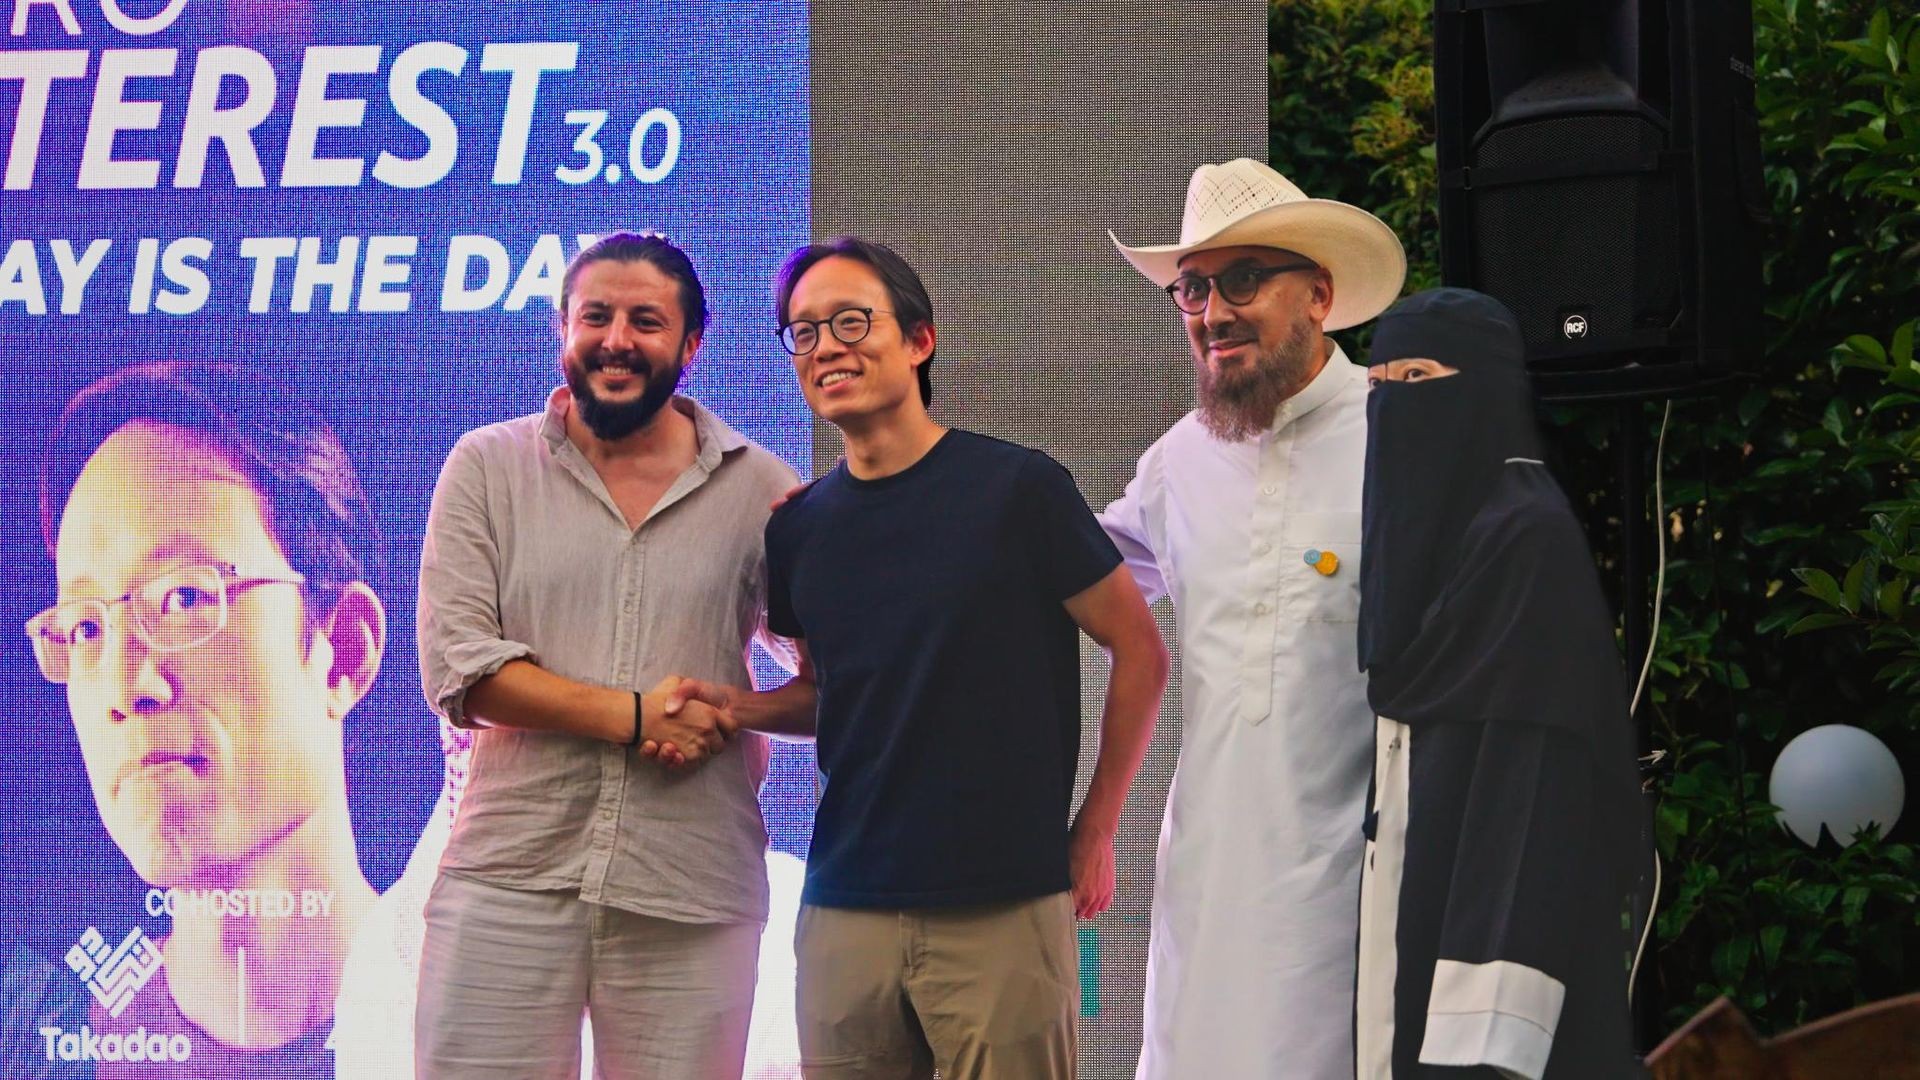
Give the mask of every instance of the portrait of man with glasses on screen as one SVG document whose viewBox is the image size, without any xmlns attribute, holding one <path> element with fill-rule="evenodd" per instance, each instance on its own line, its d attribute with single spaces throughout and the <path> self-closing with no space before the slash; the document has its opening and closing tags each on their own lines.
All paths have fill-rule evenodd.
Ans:
<svg viewBox="0 0 1920 1080">
<path fill-rule="evenodd" d="M 275 385 L 240 369 L 194 364 L 152 364 L 126 368 L 86 388 L 68 405 L 49 443 L 41 485 L 41 527 L 57 573 L 52 603 L 25 624 L 41 674 L 64 689 L 94 799 L 108 834 L 151 890 L 124 922 L 98 927 L 103 949 L 74 948 L 64 959 L 84 981 L 111 978 L 122 993 L 91 996 L 83 1033 L 44 1034 L 48 1060 L 90 1060 L 98 1077 L 151 1070 L 153 1049 L 190 1061 L 197 1076 L 332 1076 L 328 1039 L 343 965 L 356 928 L 378 899 L 358 861 L 347 800 L 342 723 L 375 681 L 386 642 L 386 612 L 366 580 L 378 539 L 369 503 L 340 443 L 323 420 Z M 143 941 L 123 942 L 142 915 L 170 918 L 171 931 Z"/>
</svg>

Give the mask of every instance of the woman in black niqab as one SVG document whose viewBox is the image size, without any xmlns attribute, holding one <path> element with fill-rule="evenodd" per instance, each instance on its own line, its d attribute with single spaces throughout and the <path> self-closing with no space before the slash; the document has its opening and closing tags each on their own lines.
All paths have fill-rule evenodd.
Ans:
<svg viewBox="0 0 1920 1080">
<path fill-rule="evenodd" d="M 1627 1007 L 1627 966 L 1645 915 L 1643 887 L 1653 860 L 1637 781 L 1625 679 L 1589 547 L 1565 496 L 1544 466 L 1518 325 L 1500 302 L 1469 290 L 1437 289 L 1406 298 L 1380 318 L 1371 357 L 1376 378 L 1411 359 L 1438 376 L 1411 381 L 1380 378 L 1369 399 L 1358 647 L 1377 721 L 1378 743 L 1363 892 L 1356 1035 L 1360 1077 L 1615 1077 L 1637 1075 Z"/>
</svg>

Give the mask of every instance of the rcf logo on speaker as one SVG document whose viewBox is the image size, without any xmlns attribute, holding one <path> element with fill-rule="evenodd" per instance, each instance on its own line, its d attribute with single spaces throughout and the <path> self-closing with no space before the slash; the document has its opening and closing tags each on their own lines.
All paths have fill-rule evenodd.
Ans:
<svg viewBox="0 0 1920 1080">
<path fill-rule="evenodd" d="M 1561 325 L 1561 331 L 1564 337 L 1570 340 L 1585 338 L 1589 331 L 1589 324 L 1586 315 L 1576 313 L 1567 315 L 1563 319 Z"/>
</svg>

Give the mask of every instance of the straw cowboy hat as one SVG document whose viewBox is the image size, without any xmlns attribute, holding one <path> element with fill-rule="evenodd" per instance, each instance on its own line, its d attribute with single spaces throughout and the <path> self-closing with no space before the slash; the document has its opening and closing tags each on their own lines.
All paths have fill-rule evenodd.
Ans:
<svg viewBox="0 0 1920 1080">
<path fill-rule="evenodd" d="M 1404 249 L 1392 230 L 1374 215 L 1344 202 L 1311 198 L 1267 164 L 1240 157 L 1221 165 L 1204 164 L 1195 170 L 1190 181 L 1178 245 L 1128 247 L 1109 231 L 1113 243 L 1137 270 L 1160 287 L 1168 286 L 1179 274 L 1179 261 L 1192 252 L 1241 245 L 1269 246 L 1295 252 L 1327 268 L 1334 282 L 1334 304 L 1323 327 L 1328 332 L 1370 321 L 1396 299 L 1405 278 L 1406 264 Z"/>
</svg>

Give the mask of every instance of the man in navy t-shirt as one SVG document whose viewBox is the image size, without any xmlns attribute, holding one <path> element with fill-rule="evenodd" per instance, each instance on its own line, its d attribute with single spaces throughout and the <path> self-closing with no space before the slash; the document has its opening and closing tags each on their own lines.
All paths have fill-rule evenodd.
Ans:
<svg viewBox="0 0 1920 1080">
<path fill-rule="evenodd" d="M 811 409 L 844 432 L 847 459 L 780 509 L 767 524 L 769 628 L 802 644 L 802 676 L 764 695 L 689 681 L 679 692 L 730 711 L 741 727 L 795 738 L 816 735 L 825 784 L 818 809 L 797 936 L 799 1040 L 808 1077 L 907 1076 L 1059 1078 L 1073 1077 L 1078 986 L 1074 915 L 1091 919 L 1110 904 L 1114 885 L 1113 838 L 1123 800 L 1148 743 L 1167 674 L 1167 656 L 1147 607 L 1066 470 L 1042 452 L 936 424 L 927 411 L 935 336 L 930 301 L 915 271 L 880 244 L 846 238 L 797 250 L 782 269 L 776 298 L 781 335 Z M 1080 736 L 1078 627 L 1111 652 L 1113 664 L 1095 773 L 1077 818 L 1071 806 Z"/>
</svg>

